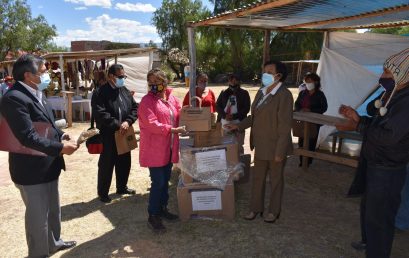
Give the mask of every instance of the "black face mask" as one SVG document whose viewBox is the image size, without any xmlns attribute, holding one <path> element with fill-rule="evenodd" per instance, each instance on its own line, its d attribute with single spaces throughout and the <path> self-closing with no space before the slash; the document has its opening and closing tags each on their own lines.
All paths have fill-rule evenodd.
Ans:
<svg viewBox="0 0 409 258">
<path fill-rule="evenodd" d="M 390 78 L 381 78 L 379 79 L 379 83 L 386 91 L 387 92 L 392 92 L 395 86 L 395 82 L 394 79 Z"/>
<path fill-rule="evenodd" d="M 229 87 L 233 89 L 237 89 L 239 86 L 239 84 L 236 84 L 232 85 L 234 84 L 229 84 Z"/>
</svg>

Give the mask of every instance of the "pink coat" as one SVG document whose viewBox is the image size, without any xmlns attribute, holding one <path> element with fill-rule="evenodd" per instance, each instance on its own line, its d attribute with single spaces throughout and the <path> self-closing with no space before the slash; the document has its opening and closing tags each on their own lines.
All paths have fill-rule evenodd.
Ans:
<svg viewBox="0 0 409 258">
<path fill-rule="evenodd" d="M 171 139 L 172 137 L 171 128 L 179 126 L 179 117 L 181 106 L 178 99 L 171 94 L 172 89 L 167 89 L 166 92 L 167 103 L 166 103 L 152 93 L 149 93 L 143 97 L 139 105 L 138 112 L 138 118 L 140 130 L 140 138 L 139 159 L 141 167 L 161 167 L 166 165 L 170 162 L 177 163 L 179 159 L 179 139 L 178 134 L 173 134 L 172 151 L 172 157 L 170 157 L 171 153 Z M 174 115 L 174 124 L 172 127 L 170 108 Z"/>
</svg>

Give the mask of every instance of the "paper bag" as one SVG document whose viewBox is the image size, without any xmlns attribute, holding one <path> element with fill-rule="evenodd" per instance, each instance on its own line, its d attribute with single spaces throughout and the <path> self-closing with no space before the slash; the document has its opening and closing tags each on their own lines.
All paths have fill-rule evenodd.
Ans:
<svg viewBox="0 0 409 258">
<path fill-rule="evenodd" d="M 115 139 L 117 150 L 118 155 L 121 155 L 131 151 L 132 150 L 138 147 L 134 129 L 133 126 L 129 126 L 128 130 L 127 131 L 124 135 L 121 135 L 119 130 L 115 132 Z"/>
</svg>

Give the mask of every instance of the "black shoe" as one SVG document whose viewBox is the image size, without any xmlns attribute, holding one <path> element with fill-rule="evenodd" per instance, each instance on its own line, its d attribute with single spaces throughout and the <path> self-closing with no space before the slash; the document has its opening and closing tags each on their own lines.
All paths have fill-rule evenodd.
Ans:
<svg viewBox="0 0 409 258">
<path fill-rule="evenodd" d="M 132 195 L 136 194 L 136 191 L 132 189 L 126 187 L 126 188 L 121 190 L 117 190 L 116 193 L 120 195 L 129 194 L 127 195 Z"/>
<path fill-rule="evenodd" d="M 179 219 L 178 215 L 168 212 L 170 211 L 165 207 L 163 208 L 162 209 L 162 210 L 160 214 L 160 217 L 168 221 L 169 221 L 173 222 L 178 220 Z"/>
<path fill-rule="evenodd" d="M 68 249 L 73 247 L 76 246 L 77 242 L 75 241 L 65 241 L 64 244 L 57 249 L 56 252 Z"/>
<path fill-rule="evenodd" d="M 113 200 L 107 196 L 100 196 L 99 199 L 100 201 L 105 203 L 109 203 Z"/>
<path fill-rule="evenodd" d="M 164 233 L 166 230 L 165 226 L 163 225 L 161 217 L 156 215 L 150 215 L 148 219 L 148 225 L 154 232 L 155 233 Z"/>
<path fill-rule="evenodd" d="M 351 245 L 354 249 L 358 251 L 362 251 L 366 250 L 366 243 L 365 243 L 361 241 L 357 242 L 352 242 Z"/>
</svg>

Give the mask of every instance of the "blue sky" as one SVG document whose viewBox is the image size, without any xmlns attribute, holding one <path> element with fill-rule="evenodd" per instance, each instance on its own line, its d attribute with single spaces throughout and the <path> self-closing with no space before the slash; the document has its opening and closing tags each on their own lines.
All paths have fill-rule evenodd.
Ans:
<svg viewBox="0 0 409 258">
<path fill-rule="evenodd" d="M 54 39 L 58 46 L 70 46 L 70 40 L 108 40 L 116 42 L 123 42 L 146 43 L 152 40 L 155 42 L 161 42 L 155 28 L 151 23 L 152 13 L 161 6 L 162 1 L 154 0 L 152 1 L 142 0 L 55 0 L 51 1 L 37 0 L 28 0 L 27 3 L 31 6 L 32 15 L 35 17 L 40 14 L 44 15 L 49 24 L 54 24 L 57 28 L 58 36 Z M 212 10 L 212 6 L 208 0 L 201 1 Z"/>
</svg>

